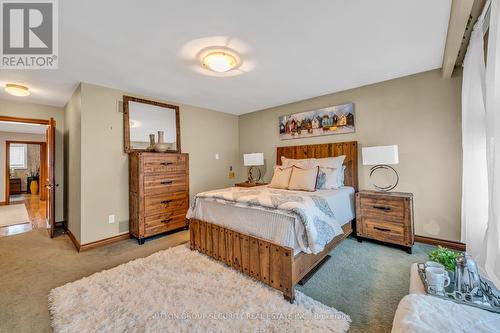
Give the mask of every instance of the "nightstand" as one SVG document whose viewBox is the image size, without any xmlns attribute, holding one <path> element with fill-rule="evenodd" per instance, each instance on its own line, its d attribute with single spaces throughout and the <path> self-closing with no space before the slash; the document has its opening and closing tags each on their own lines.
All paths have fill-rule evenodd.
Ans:
<svg viewBox="0 0 500 333">
<path fill-rule="evenodd" d="M 266 185 L 269 183 L 257 183 L 241 182 L 243 183 L 239 183 L 235 184 L 235 187 L 252 187 Z"/>
<path fill-rule="evenodd" d="M 372 239 L 384 242 L 400 245 L 410 254 L 414 241 L 413 201 L 413 193 L 388 192 L 366 191 L 361 191 L 356 194 L 356 231 L 358 239 L 361 242 L 363 238 Z"/>
</svg>

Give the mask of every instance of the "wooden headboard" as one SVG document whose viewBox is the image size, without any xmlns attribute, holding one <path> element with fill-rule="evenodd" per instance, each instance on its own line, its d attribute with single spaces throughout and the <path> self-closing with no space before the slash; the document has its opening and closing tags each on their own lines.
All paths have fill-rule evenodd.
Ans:
<svg viewBox="0 0 500 333">
<path fill-rule="evenodd" d="M 298 159 L 334 157 L 344 155 L 346 156 L 344 163 L 346 167 L 345 174 L 345 178 L 344 182 L 346 186 L 353 186 L 357 192 L 358 186 L 358 158 L 357 141 L 353 141 L 349 142 L 345 142 L 322 144 L 295 146 L 277 147 L 276 162 L 277 165 L 281 165 L 281 157 L 283 156 L 287 158 Z"/>
</svg>

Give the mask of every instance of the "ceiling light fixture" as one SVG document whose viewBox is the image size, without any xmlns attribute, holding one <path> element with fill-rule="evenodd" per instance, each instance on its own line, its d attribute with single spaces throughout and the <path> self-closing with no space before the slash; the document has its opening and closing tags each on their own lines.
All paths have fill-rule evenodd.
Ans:
<svg viewBox="0 0 500 333">
<path fill-rule="evenodd" d="M 9 83 L 5 85 L 5 91 L 11 95 L 20 97 L 29 96 L 30 94 L 29 88 L 26 86 L 15 84 L 13 84 Z"/>
<path fill-rule="evenodd" d="M 203 66 L 213 71 L 218 73 L 222 73 L 227 72 L 233 69 L 238 65 L 238 61 L 236 56 L 229 53 L 225 51 L 215 51 L 217 52 L 212 52 L 203 57 L 202 62 Z"/>
</svg>

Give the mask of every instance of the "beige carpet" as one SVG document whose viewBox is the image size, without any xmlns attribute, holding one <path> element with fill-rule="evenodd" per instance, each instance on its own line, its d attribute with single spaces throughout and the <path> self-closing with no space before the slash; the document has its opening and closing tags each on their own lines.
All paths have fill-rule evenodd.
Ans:
<svg viewBox="0 0 500 333">
<path fill-rule="evenodd" d="M 49 295 L 49 306 L 52 319 L 52 326 L 55 332 L 254 332 L 346 332 L 349 327 L 350 318 L 345 314 L 318 302 L 298 291 L 294 305 L 285 300 L 281 293 L 230 268 L 219 262 L 197 252 L 191 251 L 187 245 L 181 245 L 91 276 L 54 289 Z"/>
<path fill-rule="evenodd" d="M 29 223 L 29 216 L 26 207 L 24 203 L 20 204 L 17 204 L 0 206 L 0 227 Z"/>
</svg>

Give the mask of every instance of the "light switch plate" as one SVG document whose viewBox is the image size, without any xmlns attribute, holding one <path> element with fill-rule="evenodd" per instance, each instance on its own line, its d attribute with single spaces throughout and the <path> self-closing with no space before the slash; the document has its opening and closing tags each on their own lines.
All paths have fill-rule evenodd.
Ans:
<svg viewBox="0 0 500 333">
<path fill-rule="evenodd" d="M 115 223 L 115 215 L 113 214 L 111 215 L 109 215 L 108 218 L 108 223 L 111 224 Z"/>
</svg>

